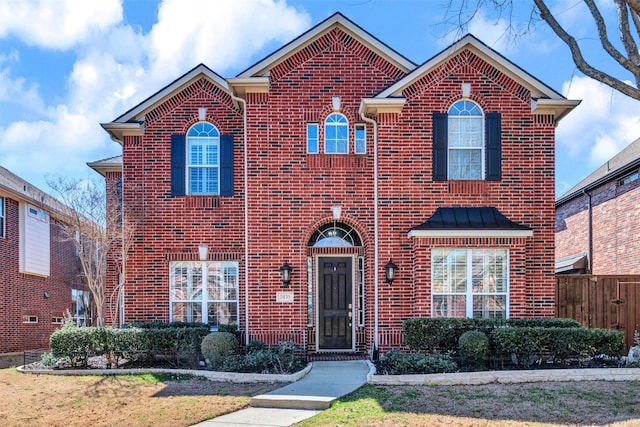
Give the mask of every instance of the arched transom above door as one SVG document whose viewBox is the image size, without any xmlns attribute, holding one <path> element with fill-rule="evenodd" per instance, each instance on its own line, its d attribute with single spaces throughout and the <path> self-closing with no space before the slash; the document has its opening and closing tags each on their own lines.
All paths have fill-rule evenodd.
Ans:
<svg viewBox="0 0 640 427">
<path fill-rule="evenodd" d="M 310 247 L 336 247 L 340 248 L 351 247 L 362 247 L 362 240 L 359 234 L 353 227 L 341 222 L 331 222 L 320 227 L 314 232 L 309 240 L 308 245 Z"/>
</svg>

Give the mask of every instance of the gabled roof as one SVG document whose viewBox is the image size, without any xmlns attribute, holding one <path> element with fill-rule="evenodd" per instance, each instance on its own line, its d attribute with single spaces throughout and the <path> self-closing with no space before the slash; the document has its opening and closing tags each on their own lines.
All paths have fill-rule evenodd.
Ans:
<svg viewBox="0 0 640 427">
<path fill-rule="evenodd" d="M 409 232 L 409 238 L 418 237 L 528 237 L 532 235 L 531 228 L 517 223 L 510 220 L 494 207 L 438 207 L 432 216 L 422 224 L 412 228 Z"/>
<path fill-rule="evenodd" d="M 26 202 L 45 210 L 57 217 L 62 218 L 68 218 L 68 213 L 70 209 L 64 204 L 55 198 L 36 187 L 3 167 L 0 166 L 0 190 L 6 192 L 19 201 Z"/>
<path fill-rule="evenodd" d="M 387 98 L 398 98 L 403 96 L 403 91 L 417 81 L 444 62 L 466 49 L 493 66 L 531 92 L 532 100 L 532 111 L 541 114 L 554 114 L 558 121 L 580 103 L 580 101 L 568 100 L 563 96 L 491 48 L 471 34 L 468 34 L 415 69 L 410 73 L 377 95 L 374 99 Z"/>
<path fill-rule="evenodd" d="M 414 68 L 416 64 L 406 58 L 376 38 L 340 13 L 336 12 L 328 18 L 247 69 L 238 74 L 237 78 L 263 77 L 268 74 L 269 70 L 302 49 L 306 46 L 335 28 L 340 28 L 364 45 L 403 71 L 408 72 Z"/>
<path fill-rule="evenodd" d="M 122 170 L 123 158 L 122 154 L 115 156 L 99 160 L 92 162 L 87 162 L 87 165 L 99 173 L 103 176 L 105 176 L 107 172 L 118 172 Z"/>
<path fill-rule="evenodd" d="M 616 180 L 640 168 L 640 138 L 630 144 L 619 153 L 613 157 L 561 196 L 555 201 L 557 206 L 582 194 L 583 191 L 588 191 L 611 180 Z"/>
<path fill-rule="evenodd" d="M 102 123 L 101 126 L 108 132 L 115 141 L 120 142 L 124 135 L 141 135 L 143 132 L 143 124 L 145 114 L 172 96 L 177 92 L 203 76 L 207 78 L 224 91 L 230 94 L 229 87 L 225 79 L 203 64 L 200 64 L 189 71 L 160 90 L 109 123 Z"/>
</svg>

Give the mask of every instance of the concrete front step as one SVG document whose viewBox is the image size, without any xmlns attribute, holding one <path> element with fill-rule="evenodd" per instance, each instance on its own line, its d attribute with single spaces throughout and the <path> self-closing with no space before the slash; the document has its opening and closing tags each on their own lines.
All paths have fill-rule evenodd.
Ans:
<svg viewBox="0 0 640 427">
<path fill-rule="evenodd" d="M 321 361 L 313 362 L 312 367 L 307 375 L 298 381 L 267 393 L 253 397 L 250 402 L 251 407 L 320 410 L 328 409 L 333 401 L 356 390 L 367 382 L 368 375 L 372 372 L 372 368 L 367 361 L 358 360 L 356 361 L 345 361 L 335 362 Z"/>
</svg>

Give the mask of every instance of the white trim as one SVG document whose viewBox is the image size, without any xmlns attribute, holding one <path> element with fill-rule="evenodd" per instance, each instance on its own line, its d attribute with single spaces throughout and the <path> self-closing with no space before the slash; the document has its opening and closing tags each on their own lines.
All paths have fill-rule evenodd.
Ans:
<svg viewBox="0 0 640 427">
<path fill-rule="evenodd" d="M 485 237 L 508 238 L 516 238 L 531 237 L 533 234 L 533 230 L 504 230 L 482 229 L 436 229 L 432 230 L 411 230 L 408 234 L 408 238 L 436 238 L 459 237 Z"/>
<path fill-rule="evenodd" d="M 340 13 L 335 14 L 284 46 L 272 53 L 237 76 L 237 78 L 247 78 L 268 75 L 269 70 L 301 50 L 306 46 L 329 32 L 334 28 L 340 28 L 347 33 L 355 38 L 366 47 L 382 57 L 406 73 L 414 68 L 415 64 L 394 51 L 386 45 L 375 38 Z"/>
<path fill-rule="evenodd" d="M 357 277 L 357 264 L 358 254 L 317 254 L 313 255 L 315 267 L 314 282 L 313 290 L 314 294 L 314 299 L 313 303 L 314 309 L 315 339 L 315 351 L 319 353 L 326 352 L 336 353 L 340 352 L 351 353 L 355 352 L 356 344 L 356 326 L 357 308 L 357 304 L 355 288 Z M 351 290 L 351 324 L 352 344 L 351 349 L 320 349 L 320 335 L 319 310 L 320 312 L 319 290 L 320 282 L 319 277 L 321 273 L 319 264 L 320 258 L 351 258 L 351 267 L 352 273 Z"/>
</svg>

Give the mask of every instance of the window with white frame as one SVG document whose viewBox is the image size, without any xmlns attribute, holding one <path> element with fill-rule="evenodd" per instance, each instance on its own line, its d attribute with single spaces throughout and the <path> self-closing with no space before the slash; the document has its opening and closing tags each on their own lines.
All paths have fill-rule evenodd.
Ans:
<svg viewBox="0 0 640 427">
<path fill-rule="evenodd" d="M 218 129 L 208 122 L 200 122 L 191 127 L 187 134 L 187 170 L 188 190 L 189 194 L 208 194 L 217 195 L 220 191 L 220 135 Z"/>
<path fill-rule="evenodd" d="M 468 100 L 460 100 L 450 107 L 448 113 L 448 178 L 454 180 L 478 180 L 484 178 L 484 120 L 483 113 L 478 105 Z"/>
<path fill-rule="evenodd" d="M 354 131 L 354 154 L 366 154 L 366 128 L 365 124 L 356 124 Z"/>
<path fill-rule="evenodd" d="M 0 197 L 0 237 L 5 237 L 5 201 L 4 197 Z"/>
<path fill-rule="evenodd" d="M 509 274 L 508 249 L 432 249 L 432 317 L 503 318 L 507 318 L 508 300 L 508 280 Z"/>
<path fill-rule="evenodd" d="M 90 295 L 89 291 L 84 290 L 72 289 L 72 301 L 71 314 L 74 325 L 79 327 L 84 326 L 88 326 L 88 312 L 90 301 Z"/>
<path fill-rule="evenodd" d="M 319 130 L 318 123 L 307 123 L 307 154 L 317 154 L 319 151 L 318 142 L 319 144 Z"/>
<path fill-rule="evenodd" d="M 170 311 L 171 321 L 198 322 L 209 324 L 213 330 L 217 330 L 220 324 L 238 324 L 238 262 L 218 262 L 208 261 L 206 262 L 174 262 L 170 264 Z"/>
<path fill-rule="evenodd" d="M 337 113 L 333 113 L 326 118 L 324 125 L 325 154 L 348 154 L 348 120 L 344 115 Z"/>
</svg>

